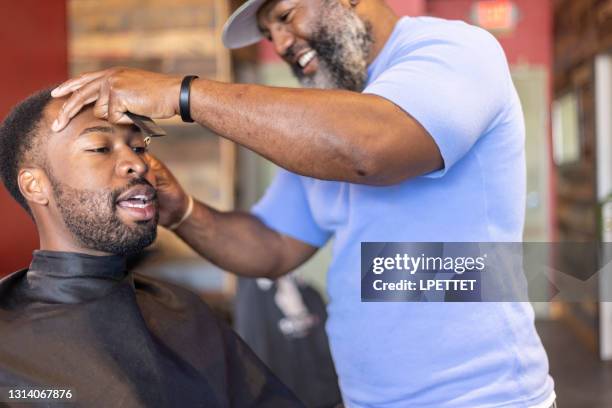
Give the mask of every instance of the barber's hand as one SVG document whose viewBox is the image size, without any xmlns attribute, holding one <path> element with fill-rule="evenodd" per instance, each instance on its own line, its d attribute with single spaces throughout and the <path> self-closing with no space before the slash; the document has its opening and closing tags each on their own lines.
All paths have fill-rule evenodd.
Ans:
<svg viewBox="0 0 612 408">
<path fill-rule="evenodd" d="M 166 227 L 180 221 L 187 210 L 189 200 L 188 196 L 174 176 L 164 164 L 151 154 L 147 154 L 146 159 L 149 166 L 149 170 L 155 175 L 160 217 L 159 224 Z"/>
<path fill-rule="evenodd" d="M 84 106 L 95 102 L 94 109 L 94 115 L 113 123 L 128 124 L 132 122 L 124 113 L 128 111 L 155 119 L 172 117 L 178 113 L 179 95 L 182 77 L 170 76 L 147 71 L 120 67 L 115 67 L 109 69 L 83 74 L 60 85 L 52 91 L 52 97 L 71 96 L 65 103 L 52 127 L 54 131 L 61 131 L 68 123 Z"/>
</svg>

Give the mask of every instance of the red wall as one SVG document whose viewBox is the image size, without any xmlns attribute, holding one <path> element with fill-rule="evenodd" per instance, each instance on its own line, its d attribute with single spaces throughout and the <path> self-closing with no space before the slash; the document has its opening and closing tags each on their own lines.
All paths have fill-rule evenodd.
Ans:
<svg viewBox="0 0 612 408">
<path fill-rule="evenodd" d="M 21 0 L 17 1 L 0 1 L 0 46 L 2 62 L 0 66 L 0 117 L 4 118 L 12 106 L 34 91 L 66 79 L 68 74 L 67 53 L 66 8 L 65 0 Z M 1 186 L 0 191 L 0 223 L 2 227 L 0 234 L 0 276 L 29 265 L 32 250 L 38 247 L 38 239 L 34 224 L 28 216 Z"/>
<path fill-rule="evenodd" d="M 387 4 L 400 16 L 417 16 L 426 14 L 427 6 L 427 0 L 387 0 Z"/>
<path fill-rule="evenodd" d="M 550 0 L 513 0 L 519 11 L 519 18 L 518 25 L 512 33 L 497 36 L 505 51 L 511 65 L 526 63 L 532 65 L 540 65 L 550 68 L 552 61 L 552 8 Z M 459 19 L 471 23 L 470 18 L 471 6 L 477 1 L 471 0 L 428 0 L 427 5 L 427 14 L 438 17 L 449 19 Z"/>
</svg>

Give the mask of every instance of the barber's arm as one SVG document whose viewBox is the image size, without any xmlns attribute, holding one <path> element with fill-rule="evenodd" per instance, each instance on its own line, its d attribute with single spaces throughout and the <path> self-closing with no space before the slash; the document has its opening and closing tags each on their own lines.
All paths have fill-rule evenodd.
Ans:
<svg viewBox="0 0 612 408">
<path fill-rule="evenodd" d="M 247 277 L 264 277 L 275 279 L 293 270 L 306 261 L 316 252 L 317 248 L 279 233 L 267 227 L 256 217 L 248 213 L 240 212 L 221 212 L 195 200 L 192 214 L 175 230 L 178 236 L 202 256 L 223 269 Z M 169 226 L 179 222 L 187 210 L 188 197 L 171 172 L 156 158 L 149 156 L 149 167 L 155 173 L 160 208 L 160 225 Z"/>
<path fill-rule="evenodd" d="M 231 84 L 199 79 L 192 83 L 190 100 L 192 117 L 195 121 L 221 135 L 258 153 L 284 168 L 302 175 L 323 179 L 373 185 L 389 185 L 442 168 L 442 157 L 432 137 L 411 117 L 391 102 L 379 96 L 339 90 L 292 89 L 243 84 Z M 157 118 L 166 118 L 179 114 L 179 92 L 182 78 L 126 68 L 113 68 L 107 70 L 84 74 L 63 84 L 54 91 L 53 96 L 71 95 L 60 113 L 54 129 L 59 130 L 87 104 L 95 102 L 94 114 L 112 122 L 127 123 L 126 111 Z"/>
</svg>

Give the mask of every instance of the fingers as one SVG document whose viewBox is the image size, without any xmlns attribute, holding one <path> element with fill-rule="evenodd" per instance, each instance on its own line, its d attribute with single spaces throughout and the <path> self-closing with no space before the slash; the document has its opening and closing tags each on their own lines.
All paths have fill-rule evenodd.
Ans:
<svg viewBox="0 0 612 408">
<path fill-rule="evenodd" d="M 94 106 L 93 111 L 94 115 L 99 118 L 104 119 L 108 119 L 109 114 L 110 88 L 108 81 L 103 81 L 100 87 L 99 96 Z"/>
<path fill-rule="evenodd" d="M 134 123 L 128 116 L 124 114 L 120 119 L 116 122 L 117 124 L 130 125 Z"/>
<path fill-rule="evenodd" d="M 80 89 L 73 92 L 69 99 L 64 104 L 59 113 L 57 118 L 52 125 L 52 130 L 57 132 L 63 129 L 68 123 L 84 106 L 98 100 L 104 78 L 89 83 Z"/>
<path fill-rule="evenodd" d="M 112 94 L 110 88 L 109 82 L 105 80 L 101 84 L 98 98 L 93 108 L 93 112 L 96 117 L 107 120 L 112 123 L 123 124 L 132 124 L 133 122 L 125 113 L 127 109 L 124 104 L 117 105 L 116 99 L 112 99 Z"/>
<path fill-rule="evenodd" d="M 149 167 L 156 175 L 156 177 L 159 176 L 160 171 L 164 171 L 164 166 L 152 153 L 148 152 L 146 155 L 146 157 L 148 161 Z"/>
<path fill-rule="evenodd" d="M 115 97 L 109 92 L 108 101 L 108 115 L 107 120 L 112 123 L 123 124 L 129 124 L 134 123 L 124 113 L 128 110 L 123 103 L 119 99 Z"/>
<path fill-rule="evenodd" d="M 158 174 L 158 172 L 163 169 L 163 167 L 159 160 L 152 153 L 148 152 L 147 151 L 146 156 L 145 156 L 149 166 L 149 168 L 156 176 L 157 178 Z"/>
<path fill-rule="evenodd" d="M 155 166 L 157 168 L 161 167 L 161 163 L 157 157 L 153 154 L 147 151 L 146 156 L 149 161 L 151 165 L 151 166 Z"/>
<path fill-rule="evenodd" d="M 52 90 L 51 95 L 56 98 L 65 96 L 76 91 L 89 83 L 106 75 L 109 73 L 109 70 L 102 70 L 83 74 L 76 78 L 71 79 L 59 85 L 59 86 Z"/>
</svg>

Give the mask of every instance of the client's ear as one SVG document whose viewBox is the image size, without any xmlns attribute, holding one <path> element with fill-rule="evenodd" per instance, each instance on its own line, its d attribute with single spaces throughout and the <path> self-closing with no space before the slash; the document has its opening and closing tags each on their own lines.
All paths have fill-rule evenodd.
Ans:
<svg viewBox="0 0 612 408">
<path fill-rule="evenodd" d="M 27 201 L 35 203 L 39 205 L 46 206 L 49 204 L 49 191 L 47 187 L 47 180 L 46 175 L 42 169 L 38 168 L 24 168 L 19 171 L 18 178 L 18 182 L 21 193 L 25 197 Z"/>
</svg>

